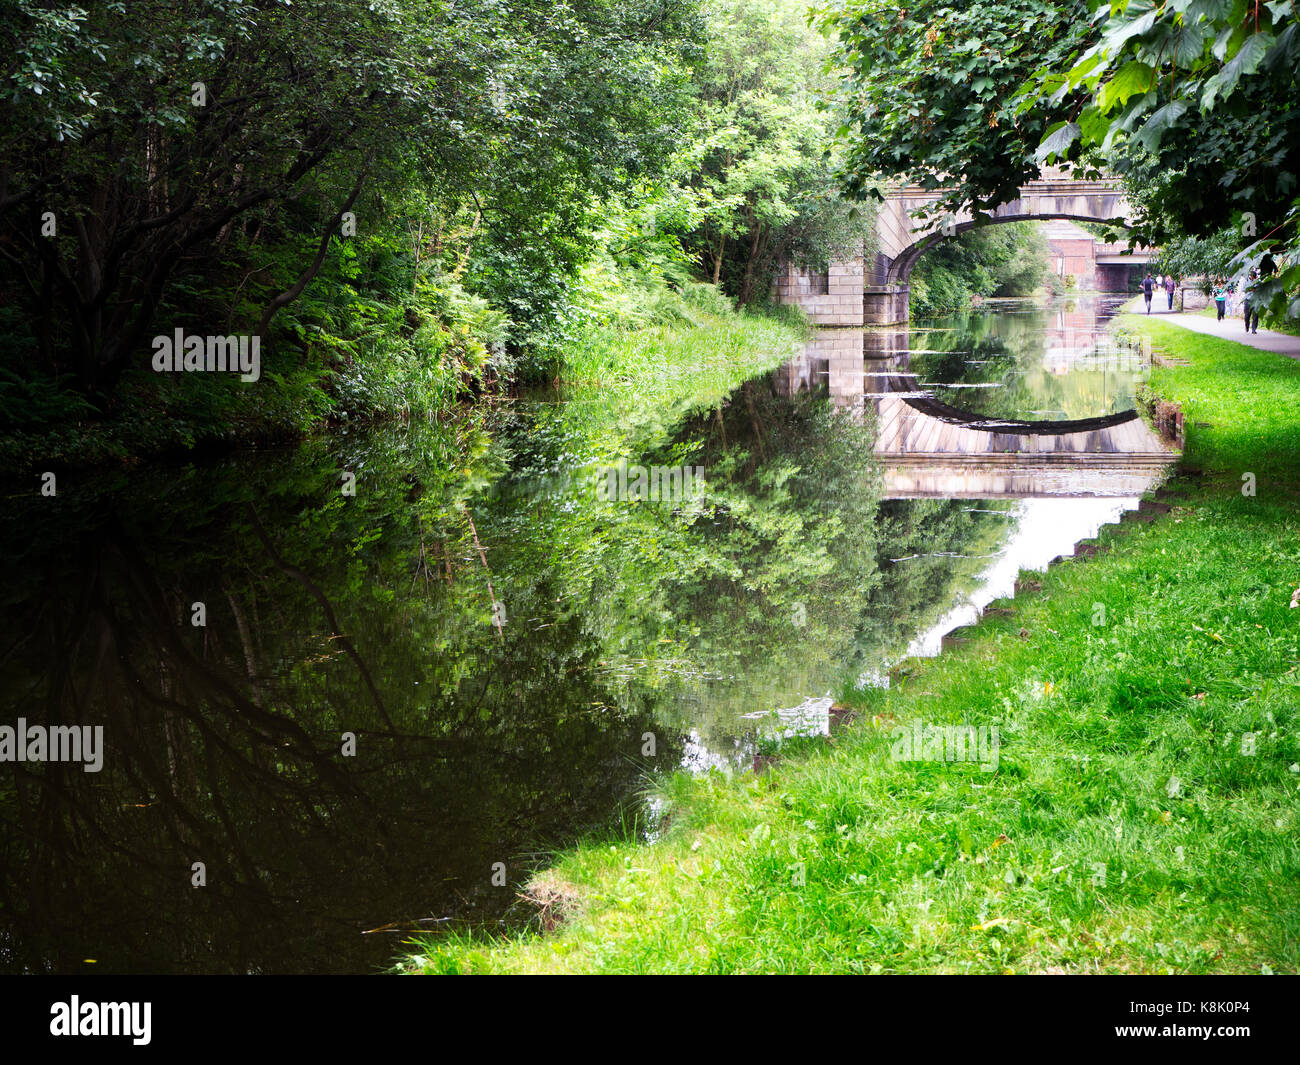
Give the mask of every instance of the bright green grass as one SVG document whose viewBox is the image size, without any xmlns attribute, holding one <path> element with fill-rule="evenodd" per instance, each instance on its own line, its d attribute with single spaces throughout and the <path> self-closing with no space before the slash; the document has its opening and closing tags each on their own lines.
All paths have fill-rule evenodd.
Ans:
<svg viewBox="0 0 1300 1065">
<path fill-rule="evenodd" d="M 1258 498 L 1291 499 L 1300 483 L 1300 416 L 1296 413 L 1300 394 L 1300 361 L 1188 330 L 1140 315 L 1122 315 L 1119 327 L 1151 336 L 1155 351 L 1165 351 L 1191 362 L 1190 366 L 1154 370 L 1151 387 L 1156 394 L 1182 404 L 1189 428 L 1185 465 L 1211 471 L 1227 490 L 1235 480 L 1240 489 L 1242 473 L 1254 472 L 1259 483 Z"/>
<path fill-rule="evenodd" d="M 569 391 L 565 398 L 599 399 L 613 406 L 646 406 L 648 399 L 671 402 L 701 396 L 721 398 L 750 376 L 781 364 L 797 353 L 810 334 L 808 324 L 792 308 L 782 308 L 782 317 L 733 310 L 729 300 L 711 286 L 695 284 L 681 294 L 673 293 L 662 323 L 633 329 L 595 328 L 565 353 L 560 379 Z"/>
<path fill-rule="evenodd" d="M 531 885 L 534 895 L 556 901 L 568 918 L 552 933 L 505 938 L 433 937 L 413 946 L 408 972 L 794 972 L 1295 972 L 1300 963 L 1300 612 L 1288 606 L 1300 579 L 1300 417 L 1300 363 L 1160 323 L 1125 321 L 1192 365 L 1155 371 L 1155 392 L 1183 404 L 1189 427 L 1188 467 L 1202 471 L 1172 482 L 1186 497 L 1163 519 L 1104 530 L 1108 551 L 1091 560 L 1061 563 L 1013 601 L 1015 617 L 987 617 L 958 651 L 912 665 L 890 691 L 846 692 L 863 716 L 831 744 L 805 743 L 766 775 L 671 777 L 659 790 L 670 812 L 656 844 L 591 842 L 568 851 Z M 918 718 L 927 723 L 997 724 L 1002 731 L 997 772 L 973 764 L 891 761 L 891 726 Z M 1242 495 L 1242 472 L 1257 474 L 1257 495 Z"/>
<path fill-rule="evenodd" d="M 811 333 L 806 319 L 790 308 L 777 315 L 733 310 L 730 300 L 710 285 L 693 284 L 680 293 L 663 290 L 657 303 L 665 320 L 638 328 L 596 328 L 566 351 L 559 375 L 566 431 L 582 435 L 591 453 L 603 455 L 608 461 L 633 456 L 664 441 L 691 413 L 716 406 L 745 381 L 780 366 L 798 354 Z"/>
</svg>

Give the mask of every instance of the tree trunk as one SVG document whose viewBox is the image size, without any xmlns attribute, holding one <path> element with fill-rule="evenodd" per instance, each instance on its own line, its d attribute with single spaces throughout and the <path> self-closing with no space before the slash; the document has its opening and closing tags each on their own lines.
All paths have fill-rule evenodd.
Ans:
<svg viewBox="0 0 1300 1065">
<path fill-rule="evenodd" d="M 274 315 L 285 306 L 297 298 L 316 275 L 323 264 L 329 243 L 342 221 L 343 217 L 351 207 L 359 194 L 368 173 L 368 167 L 363 169 L 344 203 L 335 214 L 324 232 L 314 261 L 303 273 L 295 284 L 275 297 L 264 311 L 258 324 L 255 335 L 264 336 Z"/>
<path fill-rule="evenodd" d="M 760 222 L 755 227 L 738 301 L 742 306 L 748 304 L 752 297 L 754 266 L 760 240 L 764 227 Z"/>
</svg>

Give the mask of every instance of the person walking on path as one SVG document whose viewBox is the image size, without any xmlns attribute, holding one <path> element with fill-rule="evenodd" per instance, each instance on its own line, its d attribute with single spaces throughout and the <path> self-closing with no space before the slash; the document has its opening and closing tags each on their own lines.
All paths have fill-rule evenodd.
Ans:
<svg viewBox="0 0 1300 1065">
<path fill-rule="evenodd" d="M 1255 289 L 1260 280 L 1257 271 L 1252 271 L 1249 282 L 1246 284 L 1243 308 L 1244 313 L 1245 331 L 1257 335 L 1259 322 L 1259 301 L 1255 294 Z"/>
<path fill-rule="evenodd" d="M 1164 285 L 1168 301 L 1168 310 L 1173 311 L 1174 296 L 1176 284 L 1172 275 L 1168 275 L 1165 279 Z"/>
<path fill-rule="evenodd" d="M 1142 282 L 1142 288 L 1145 300 L 1146 312 L 1149 315 L 1151 311 L 1152 300 L 1155 283 L 1149 272 L 1144 278 Z"/>
<path fill-rule="evenodd" d="M 1221 279 L 1215 282 L 1213 290 L 1213 297 L 1216 304 L 1217 312 L 1217 320 L 1222 321 L 1225 315 L 1225 309 L 1228 292 L 1228 285 Z"/>
</svg>

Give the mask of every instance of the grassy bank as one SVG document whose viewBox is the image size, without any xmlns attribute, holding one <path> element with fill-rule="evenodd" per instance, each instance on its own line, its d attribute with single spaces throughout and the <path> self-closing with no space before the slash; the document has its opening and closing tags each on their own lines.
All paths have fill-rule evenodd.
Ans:
<svg viewBox="0 0 1300 1065">
<path fill-rule="evenodd" d="M 429 937 L 406 962 L 411 971 L 1295 972 L 1300 963 L 1300 707 L 1300 611 L 1289 607 L 1300 580 L 1300 427 L 1293 418 L 1300 363 L 1130 315 L 1123 323 L 1191 365 L 1155 370 L 1153 391 L 1184 406 L 1189 434 L 1184 470 L 1168 487 L 1169 513 L 1103 530 L 1098 555 L 1059 564 L 988 615 L 955 651 L 899 669 L 892 689 L 843 693 L 859 718 L 828 743 L 807 742 L 762 775 L 671 777 L 657 789 L 667 808 L 654 844 L 593 840 L 564 854 L 526 888 L 553 932 L 500 939 Z M 996 770 L 971 762 L 895 761 L 893 727 L 915 721 L 999 727 Z"/>
<path fill-rule="evenodd" d="M 567 401 L 593 404 L 611 425 L 625 430 L 640 417 L 648 417 L 664 424 L 675 424 L 685 409 L 717 402 L 745 380 L 789 361 L 811 334 L 806 320 L 795 308 L 773 308 L 767 311 L 737 311 L 716 286 L 688 281 L 676 289 L 659 290 L 650 320 L 633 326 L 611 324 L 588 329 L 579 341 L 565 351 L 556 377 Z"/>
</svg>

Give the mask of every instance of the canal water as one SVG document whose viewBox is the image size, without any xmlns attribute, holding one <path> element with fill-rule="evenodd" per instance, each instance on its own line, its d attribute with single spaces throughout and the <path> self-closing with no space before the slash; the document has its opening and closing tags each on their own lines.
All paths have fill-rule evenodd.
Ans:
<svg viewBox="0 0 1300 1065">
<path fill-rule="evenodd" d="M 971 620 L 1025 568 L 1039 568 L 1137 503 L 1136 495 L 1090 494 L 1086 471 L 1062 494 L 1044 498 L 888 498 L 874 441 L 873 374 L 909 372 L 918 389 L 983 418 L 1088 418 L 1130 409 L 1145 367 L 1102 337 L 1113 304 L 1098 296 L 1053 305 L 1007 304 L 898 331 L 839 331 L 819 337 L 792 363 L 740 385 L 719 403 L 613 408 L 599 389 L 530 395 L 454 422 L 335 433 L 288 450 L 241 452 L 201 465 L 158 466 L 65 479 L 54 500 L 13 499 L 0 525 L 9 571 L 0 623 L 1 725 L 102 727 L 102 765 L 32 760 L 0 763 L 0 969 L 13 972 L 363 972 L 384 969 L 414 931 L 499 927 L 524 918 L 517 887 L 553 850 L 595 833 L 654 833 L 645 789 L 661 773 L 743 770 L 784 737 L 827 732 L 834 697 L 855 685 L 886 684 L 890 667 L 908 655 L 936 653 L 944 633 Z M 644 470 L 703 470 L 686 499 L 607 498 L 619 457 L 626 487 Z"/>
</svg>

